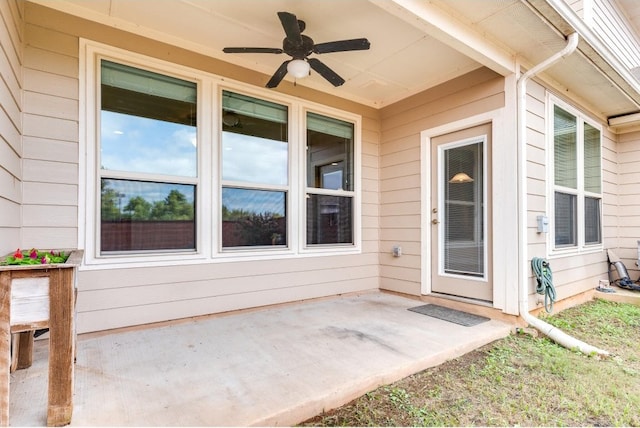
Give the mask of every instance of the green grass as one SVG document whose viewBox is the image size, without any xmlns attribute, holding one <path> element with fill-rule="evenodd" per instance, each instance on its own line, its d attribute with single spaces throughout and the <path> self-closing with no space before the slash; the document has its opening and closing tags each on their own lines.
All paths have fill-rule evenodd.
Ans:
<svg viewBox="0 0 640 428">
<path fill-rule="evenodd" d="M 342 407 L 318 416 L 302 424 L 312 426 L 622 426 L 640 426 L 640 306 L 602 301 L 594 301 L 545 318 L 547 322 L 583 341 L 612 353 L 611 357 L 586 356 L 576 351 L 564 348 L 545 338 L 522 334 L 512 335 L 456 359 L 372 391 Z"/>
</svg>

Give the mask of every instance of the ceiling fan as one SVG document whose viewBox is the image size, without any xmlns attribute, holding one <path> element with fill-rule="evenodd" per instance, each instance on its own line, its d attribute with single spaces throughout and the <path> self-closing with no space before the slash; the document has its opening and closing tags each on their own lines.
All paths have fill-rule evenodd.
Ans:
<svg viewBox="0 0 640 428">
<path fill-rule="evenodd" d="M 227 47 L 222 50 L 226 53 L 265 53 L 278 54 L 285 53 L 293 58 L 283 62 L 265 86 L 269 88 L 276 88 L 288 72 L 297 78 L 308 76 L 310 67 L 336 87 L 341 85 L 346 81 L 317 58 L 308 58 L 312 54 L 321 54 L 335 52 L 366 50 L 370 48 L 370 42 L 365 38 L 351 39 L 315 44 L 311 38 L 301 34 L 306 28 L 305 22 L 297 19 L 296 15 L 286 12 L 277 12 L 278 16 L 284 29 L 286 36 L 283 41 L 283 48 L 243 47 Z"/>
</svg>

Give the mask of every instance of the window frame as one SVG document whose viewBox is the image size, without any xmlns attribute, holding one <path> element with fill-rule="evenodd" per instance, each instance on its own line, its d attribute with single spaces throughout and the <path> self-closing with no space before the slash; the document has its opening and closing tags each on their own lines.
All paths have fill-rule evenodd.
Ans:
<svg viewBox="0 0 640 428">
<path fill-rule="evenodd" d="M 304 108 L 301 115 L 304 119 L 301 123 L 301 132 L 304 133 L 304 146 L 301 150 L 303 157 L 300 164 L 303 170 L 300 174 L 302 190 L 300 191 L 303 195 L 302 200 L 301 216 L 302 222 L 299 241 L 302 246 L 300 252 L 324 252 L 328 249 L 343 248 L 351 248 L 360 242 L 359 227 L 356 227 L 356 218 L 360 218 L 360 204 L 355 202 L 359 200 L 360 178 L 358 165 L 359 147 L 357 143 L 360 139 L 356 135 L 360 128 L 359 124 L 331 114 L 327 114 L 326 111 L 312 108 Z M 309 186 L 308 183 L 309 166 L 307 156 L 308 141 L 306 136 L 308 128 L 307 123 L 307 118 L 309 113 L 328 117 L 341 120 L 347 122 L 352 122 L 354 129 L 352 152 L 353 171 L 352 184 L 353 190 L 319 188 Z M 307 195 L 346 197 L 352 198 L 352 228 L 353 230 L 352 243 L 314 244 L 308 244 L 307 239 L 308 227 L 307 223 L 308 215 Z M 325 163 L 319 166 L 328 166 L 327 162 L 336 161 L 348 161 L 344 157 L 338 156 L 330 159 L 325 159 Z"/>
<path fill-rule="evenodd" d="M 604 247 L 603 206 L 604 193 L 603 188 L 603 177 L 604 173 L 602 152 L 603 144 L 603 129 L 602 125 L 577 108 L 547 92 L 547 116 L 548 120 L 547 133 L 547 185 L 548 189 L 547 206 L 549 221 L 549 232 L 547 236 L 547 245 L 549 256 L 560 256 L 601 251 Z M 555 184 L 555 136 L 554 111 L 556 106 L 575 117 L 576 121 L 576 159 L 577 183 L 575 189 Z M 555 206 L 556 192 L 576 197 L 575 209 L 576 213 L 575 223 L 576 245 L 556 246 L 556 235 Z M 585 146 L 585 123 L 599 132 L 600 142 L 600 194 L 585 190 L 585 158 L 584 154 Z M 600 243 L 585 243 L 586 230 L 585 223 L 586 217 L 585 198 L 596 198 L 599 202 L 599 227 Z"/>
<path fill-rule="evenodd" d="M 229 261 L 274 259 L 341 254 L 361 254 L 361 167 L 361 116 L 310 101 L 250 85 L 200 70 L 131 52 L 93 41 L 80 39 L 80 92 L 79 103 L 80 119 L 79 170 L 80 174 L 78 210 L 79 222 L 78 246 L 85 249 L 85 263 L 88 269 L 210 263 Z M 102 175 L 99 168 L 100 120 L 100 59 L 110 61 L 192 82 L 197 86 L 197 135 L 196 218 L 196 250 L 129 252 L 122 254 L 100 254 L 100 179 Z M 222 180 L 222 91 L 229 91 L 288 106 L 288 187 L 286 199 L 287 245 L 276 248 L 254 247 L 222 248 L 222 186 L 228 182 Z M 354 124 L 353 156 L 354 191 L 346 193 L 353 194 L 353 243 L 307 247 L 305 242 L 306 232 L 305 170 L 306 110 Z M 109 171 L 109 178 L 120 178 L 121 173 Z M 125 173 L 127 179 L 136 179 L 136 173 Z M 182 183 L 182 177 L 170 176 L 172 181 Z M 183 177 L 189 182 L 194 182 L 193 178 Z"/>
</svg>

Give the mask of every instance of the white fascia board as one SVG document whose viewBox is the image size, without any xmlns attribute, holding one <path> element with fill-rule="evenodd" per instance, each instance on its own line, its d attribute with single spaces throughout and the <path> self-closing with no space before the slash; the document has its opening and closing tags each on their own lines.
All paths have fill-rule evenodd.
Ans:
<svg viewBox="0 0 640 428">
<path fill-rule="evenodd" d="M 428 2 L 417 0 L 368 0 L 372 3 L 421 30 L 427 34 L 479 63 L 504 76 L 515 73 L 517 69 L 515 56 L 492 43 L 478 32 L 449 15 L 439 8 Z"/>
</svg>

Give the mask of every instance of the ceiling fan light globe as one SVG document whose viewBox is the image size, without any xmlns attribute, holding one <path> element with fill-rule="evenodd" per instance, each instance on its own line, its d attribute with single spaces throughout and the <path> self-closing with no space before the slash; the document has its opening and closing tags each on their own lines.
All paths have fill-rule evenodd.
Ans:
<svg viewBox="0 0 640 428">
<path fill-rule="evenodd" d="M 291 75 L 296 78 L 303 78 L 309 75 L 310 68 L 309 63 L 303 60 L 298 59 L 294 59 L 287 64 L 287 72 Z"/>
</svg>

